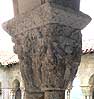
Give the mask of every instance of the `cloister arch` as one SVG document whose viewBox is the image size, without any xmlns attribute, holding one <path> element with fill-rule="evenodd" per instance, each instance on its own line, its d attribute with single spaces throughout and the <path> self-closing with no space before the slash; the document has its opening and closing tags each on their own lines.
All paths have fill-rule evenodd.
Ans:
<svg viewBox="0 0 94 99">
<path fill-rule="evenodd" d="M 89 80 L 90 92 L 92 95 L 92 99 L 94 99 L 94 73 L 90 78 Z"/>
<path fill-rule="evenodd" d="M 13 86 L 15 95 L 15 99 L 21 99 L 21 94 L 20 83 L 18 79 L 15 79 L 13 82 Z"/>
</svg>

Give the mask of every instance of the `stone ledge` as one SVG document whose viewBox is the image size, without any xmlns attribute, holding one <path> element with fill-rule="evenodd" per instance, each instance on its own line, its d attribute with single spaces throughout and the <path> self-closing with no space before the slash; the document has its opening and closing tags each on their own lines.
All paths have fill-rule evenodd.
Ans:
<svg viewBox="0 0 94 99">
<path fill-rule="evenodd" d="M 67 89 L 55 88 L 46 88 L 42 89 L 42 91 L 65 91 Z"/>
<path fill-rule="evenodd" d="M 83 13 L 79 11 L 80 12 L 75 12 L 74 10 L 67 8 L 62 7 L 58 5 L 51 3 L 46 3 L 37 8 L 33 10 L 31 10 L 25 13 L 14 18 L 3 24 L 3 26 L 4 30 L 8 32 L 11 36 L 12 35 L 15 33 L 17 34 L 18 33 L 24 32 L 31 29 L 44 25 L 51 23 L 57 23 L 70 27 L 78 29 L 80 29 L 80 30 L 84 28 L 91 20 L 91 19 L 88 15 L 84 14 Z"/>
</svg>

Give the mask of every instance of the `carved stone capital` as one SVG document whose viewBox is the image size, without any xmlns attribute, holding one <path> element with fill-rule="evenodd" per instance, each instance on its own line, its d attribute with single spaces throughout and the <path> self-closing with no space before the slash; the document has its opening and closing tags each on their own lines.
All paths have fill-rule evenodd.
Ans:
<svg viewBox="0 0 94 99">
<path fill-rule="evenodd" d="M 80 12 L 76 12 L 68 8 L 65 8 L 61 6 L 57 5 L 53 3 L 46 3 L 35 9 L 18 16 L 4 24 L 4 29 L 13 37 L 13 41 L 15 44 L 14 50 L 16 54 L 17 53 L 20 60 L 22 77 L 23 77 L 25 85 L 25 87 L 28 93 L 30 93 L 35 90 L 41 92 L 41 89 L 48 89 L 46 88 L 54 89 L 52 88 L 66 89 L 68 85 L 69 82 L 73 80 L 77 71 L 80 62 L 81 56 L 81 45 L 82 40 L 81 33 L 80 31 L 90 22 L 91 18 L 88 16 L 79 11 Z M 30 99 L 32 98 L 28 98 L 26 99 Z M 51 98 L 47 98 L 45 99 L 49 99 Z M 62 93 L 61 91 L 60 94 Z M 54 94 L 53 92 L 52 95 Z"/>
</svg>

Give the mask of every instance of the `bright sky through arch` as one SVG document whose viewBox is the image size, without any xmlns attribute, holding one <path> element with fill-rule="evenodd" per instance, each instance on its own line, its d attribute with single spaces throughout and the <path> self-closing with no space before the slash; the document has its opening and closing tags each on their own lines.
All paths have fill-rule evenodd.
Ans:
<svg viewBox="0 0 94 99">
<path fill-rule="evenodd" d="M 87 24 L 87 27 L 82 30 L 83 38 L 85 40 L 89 39 L 87 40 L 93 39 L 94 41 L 94 0 L 81 0 L 80 5 L 80 10 L 85 13 L 89 15 L 92 19 L 92 20 L 88 26 Z"/>
<path fill-rule="evenodd" d="M 6 21 L 10 19 L 14 16 L 13 13 L 13 7 L 12 0 L 0 0 L 0 52 L 5 51 L 12 51 L 13 49 L 13 44 L 11 40 L 11 38 L 2 28 L 1 24 Z"/>
<path fill-rule="evenodd" d="M 93 29 L 94 23 L 94 12 L 93 14 L 94 10 L 93 12 L 94 8 L 94 0 L 81 0 L 81 6 L 80 7 L 81 11 L 91 16 L 93 20 L 92 21 L 83 31 L 82 29 L 83 39 L 87 40 L 85 39 L 94 39 L 94 27 Z M 12 18 L 13 16 L 13 5 L 12 0 L 0 0 L 0 24 Z M 11 41 L 11 37 L 1 28 L 1 24 L 0 27 L 0 52 L 1 50 L 8 51 L 12 51 L 13 50 L 12 45 L 13 47 L 13 43 Z"/>
</svg>

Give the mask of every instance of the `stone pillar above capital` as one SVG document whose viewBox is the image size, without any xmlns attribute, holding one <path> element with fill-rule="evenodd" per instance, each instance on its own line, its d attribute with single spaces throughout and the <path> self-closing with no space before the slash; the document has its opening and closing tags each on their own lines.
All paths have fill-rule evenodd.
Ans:
<svg viewBox="0 0 94 99">
<path fill-rule="evenodd" d="M 51 3 L 53 4 L 47 3 L 45 3 L 45 4 L 33 10 L 30 10 L 25 13 L 22 14 L 16 17 L 11 20 L 10 20 L 7 22 L 6 22 L 2 25 L 5 31 L 6 31 L 11 35 L 13 36 L 13 34 L 16 35 L 14 34 L 25 32 L 31 29 L 35 28 L 48 24 L 53 24 L 58 23 L 62 25 L 70 27 L 76 29 L 80 30 L 84 28 L 91 20 L 91 18 L 87 15 L 79 11 L 75 11 L 69 8 L 62 6 L 60 6 L 60 9 L 57 4 Z"/>
</svg>

